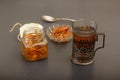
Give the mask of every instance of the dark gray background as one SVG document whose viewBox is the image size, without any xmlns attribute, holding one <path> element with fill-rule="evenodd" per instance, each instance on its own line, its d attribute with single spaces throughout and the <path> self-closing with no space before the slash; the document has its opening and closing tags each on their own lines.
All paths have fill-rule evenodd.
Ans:
<svg viewBox="0 0 120 80">
<path fill-rule="evenodd" d="M 120 30 L 120 0 L 0 0 L 0 80 L 120 80 L 120 36 L 119 38 Z M 43 24 L 45 31 L 48 26 L 54 24 L 52 23 L 48 23 L 41 20 L 41 16 L 46 14 L 47 15 L 48 15 L 56 17 L 66 17 L 76 19 L 84 18 L 96 20 L 98 27 L 98 32 L 104 32 L 106 35 L 106 39 L 105 48 L 97 51 L 94 64 L 93 64 L 86 66 L 79 66 L 74 64 L 70 62 L 72 51 L 72 41 L 69 42 L 64 44 L 58 44 L 51 41 L 50 41 L 48 37 L 47 37 L 49 44 L 49 53 L 48 59 L 41 61 L 33 62 L 29 62 L 25 61 L 23 57 L 21 55 L 21 50 L 20 43 L 17 41 L 16 36 L 19 32 L 19 27 L 18 27 L 11 33 L 9 33 L 10 28 L 17 22 L 19 22 L 23 24 L 33 22 Z M 68 22 L 59 21 L 55 23 L 66 23 L 71 24 Z"/>
</svg>

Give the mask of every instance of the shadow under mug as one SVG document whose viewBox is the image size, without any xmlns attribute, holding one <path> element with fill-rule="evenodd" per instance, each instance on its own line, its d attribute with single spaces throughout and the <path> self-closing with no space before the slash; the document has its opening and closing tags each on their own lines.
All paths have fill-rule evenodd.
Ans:
<svg viewBox="0 0 120 80">
<path fill-rule="evenodd" d="M 82 19 L 74 21 L 72 25 L 73 31 L 73 38 L 72 53 L 72 59 L 71 59 L 73 63 L 80 65 L 87 65 L 93 63 L 94 59 L 93 61 L 96 51 L 99 49 L 104 48 L 105 40 L 105 34 L 103 33 L 98 33 L 96 32 L 97 28 L 97 26 L 95 22 L 95 21 L 85 19 Z M 102 36 L 103 37 L 102 46 L 101 46 L 97 48 L 95 48 L 95 42 L 98 41 L 98 36 Z"/>
</svg>

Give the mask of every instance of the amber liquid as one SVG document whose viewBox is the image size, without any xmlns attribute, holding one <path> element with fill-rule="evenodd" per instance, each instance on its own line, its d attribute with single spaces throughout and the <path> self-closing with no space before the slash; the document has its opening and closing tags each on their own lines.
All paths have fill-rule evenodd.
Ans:
<svg viewBox="0 0 120 80">
<path fill-rule="evenodd" d="M 94 50 L 95 42 L 96 34 L 94 33 L 88 33 L 94 30 L 94 28 L 90 27 L 86 26 L 88 27 L 75 28 L 73 31 L 73 49 L 72 47 L 73 50 L 72 51 L 73 55 L 72 53 L 73 60 L 74 58 L 77 62 L 77 63 L 81 62 L 79 63 L 85 63 L 89 62 L 93 59 L 94 55 Z"/>
<path fill-rule="evenodd" d="M 23 35 L 26 37 L 22 40 L 22 46 L 23 56 L 24 56 L 26 60 L 31 61 L 41 60 L 47 58 L 48 56 L 48 42 L 47 44 L 44 40 L 46 39 L 41 39 L 41 36 L 40 35 L 32 34 Z M 43 44 L 38 44 L 41 42 L 45 43 Z"/>
</svg>

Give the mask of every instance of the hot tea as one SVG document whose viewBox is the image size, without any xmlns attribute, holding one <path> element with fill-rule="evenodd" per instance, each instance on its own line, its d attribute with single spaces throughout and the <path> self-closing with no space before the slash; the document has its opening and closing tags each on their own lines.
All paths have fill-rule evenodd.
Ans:
<svg viewBox="0 0 120 80">
<path fill-rule="evenodd" d="M 79 62 L 79 61 L 84 63 L 89 62 L 93 59 L 94 55 L 94 49 L 96 34 L 94 33 L 88 33 L 90 32 L 94 32 L 95 30 L 95 29 L 89 26 L 81 26 L 83 27 L 78 27 L 74 28 L 73 35 L 73 53 L 72 51 L 73 55 L 72 57 L 76 57 L 72 59 L 74 59 Z M 85 32 L 83 33 L 76 33 L 78 32 Z"/>
<path fill-rule="evenodd" d="M 93 61 L 95 54 L 96 50 L 101 49 L 99 48 L 104 48 L 104 43 L 105 37 L 104 33 L 98 33 L 96 32 L 97 28 L 95 21 L 85 19 L 82 19 L 78 20 L 72 23 L 74 24 L 72 25 L 73 31 L 73 38 L 72 53 L 72 62 L 76 64 L 82 65 L 86 65 L 91 64 L 94 60 Z M 97 41 L 98 37 L 98 35 L 102 35 L 103 37 L 103 45 L 101 47 L 95 48 L 95 42 Z"/>
</svg>

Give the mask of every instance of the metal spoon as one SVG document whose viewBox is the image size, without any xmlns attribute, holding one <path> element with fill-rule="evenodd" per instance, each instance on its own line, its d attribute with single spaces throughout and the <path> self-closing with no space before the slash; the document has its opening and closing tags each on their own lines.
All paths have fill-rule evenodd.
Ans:
<svg viewBox="0 0 120 80">
<path fill-rule="evenodd" d="M 74 22 L 76 20 L 65 18 L 56 18 L 49 16 L 46 15 L 42 16 L 42 19 L 49 22 L 54 22 L 58 20 L 66 20 Z"/>
</svg>

